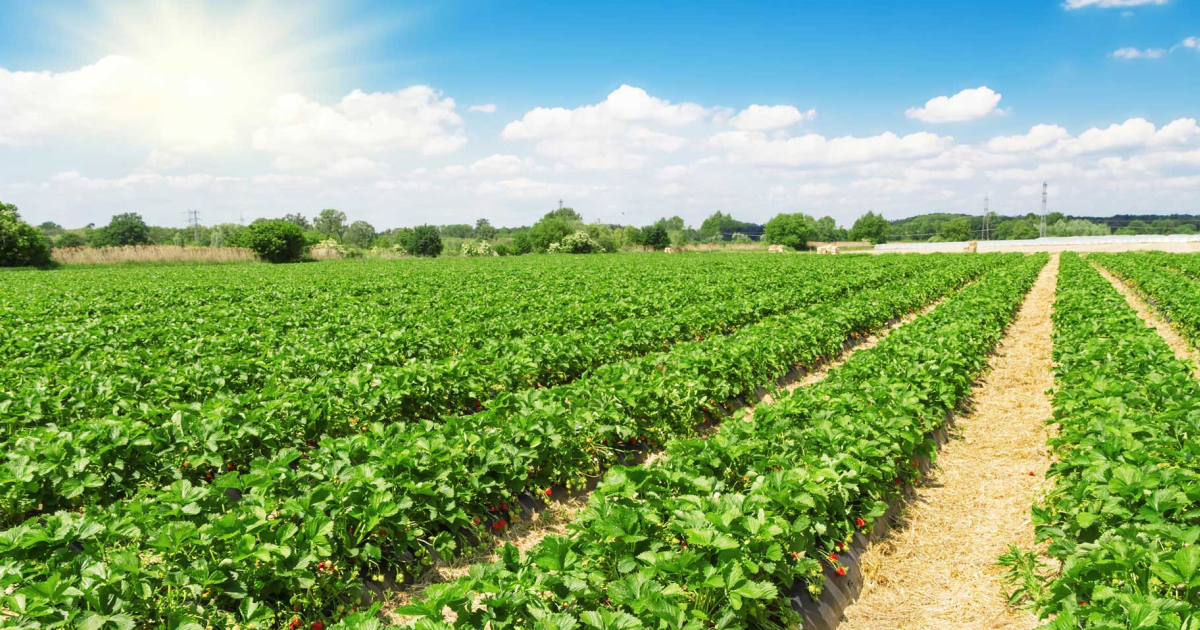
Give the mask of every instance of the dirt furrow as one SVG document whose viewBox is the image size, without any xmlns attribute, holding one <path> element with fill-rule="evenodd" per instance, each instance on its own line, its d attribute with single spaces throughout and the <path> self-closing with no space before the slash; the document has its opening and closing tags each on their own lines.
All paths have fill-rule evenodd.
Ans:
<svg viewBox="0 0 1200 630">
<path fill-rule="evenodd" d="M 1058 256 L 1054 254 L 1034 285 L 976 387 L 970 412 L 955 418 L 952 438 L 940 452 L 936 465 L 907 504 L 894 530 L 863 554 L 864 588 L 859 600 L 848 608 L 839 630 L 1015 629 L 1034 628 L 1038 621 L 1028 612 L 1009 607 L 1003 594 L 1002 571 L 995 562 L 1011 543 L 1028 549 L 1034 542 L 1029 508 L 1044 489 L 1050 458 L 1045 445 L 1052 410 L 1048 391 L 1053 385 L 1050 318 L 1057 279 Z"/>
</svg>

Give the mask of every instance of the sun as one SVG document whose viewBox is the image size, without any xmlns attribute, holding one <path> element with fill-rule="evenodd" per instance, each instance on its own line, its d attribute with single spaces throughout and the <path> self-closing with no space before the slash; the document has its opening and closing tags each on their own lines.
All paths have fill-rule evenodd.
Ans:
<svg viewBox="0 0 1200 630">
<path fill-rule="evenodd" d="M 167 145 L 180 150 L 191 150 L 237 142 L 254 121 L 261 121 L 273 102 L 285 92 L 316 90 L 355 38 L 353 33 L 323 31 L 331 7 L 324 3 L 290 2 L 283 4 L 268 2 L 234 3 L 153 0 L 137 2 L 105 2 L 94 5 L 97 15 L 90 16 L 86 28 L 71 28 L 87 37 L 96 56 L 121 56 L 140 76 L 122 94 L 123 105 L 145 115 L 145 123 L 154 125 Z"/>
</svg>

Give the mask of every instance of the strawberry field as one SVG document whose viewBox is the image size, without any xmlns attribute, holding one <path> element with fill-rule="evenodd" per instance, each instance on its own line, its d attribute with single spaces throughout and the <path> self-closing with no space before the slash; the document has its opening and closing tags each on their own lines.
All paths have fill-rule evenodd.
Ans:
<svg viewBox="0 0 1200 630">
<path fill-rule="evenodd" d="M 915 485 L 949 416 L 963 404 L 1048 258 L 1044 255 L 791 256 L 713 255 L 342 261 L 290 266 L 114 267 L 0 274 L 0 442 L 0 621 L 7 628 L 368 628 L 402 619 L 418 628 L 695 628 L 799 627 L 801 610 L 854 571 L 845 551 Z M 1029 606 L 1066 627 L 1101 627 L 1131 605 L 1159 606 L 1163 628 L 1185 628 L 1200 583 L 1195 504 L 1193 400 L 1200 400 L 1200 386 L 1154 337 L 1087 261 L 1062 255 L 1054 349 L 1061 367 L 1055 397 L 1055 491 L 1033 511 L 1039 535 L 1067 569 L 1053 574 L 1023 554 Z M 1124 254 L 1091 256 L 1150 300 L 1191 340 L 1200 334 L 1199 266 L 1187 255 Z M 571 494 L 587 499 L 565 534 L 548 536 L 522 553 L 512 546 L 384 617 L 381 606 L 434 565 L 490 548 L 528 511 Z M 890 334 L 831 369 L 824 379 L 741 413 L 781 379 L 829 362 L 858 340 L 891 326 Z M 1153 377 L 1122 379 L 1138 369 Z"/>
</svg>

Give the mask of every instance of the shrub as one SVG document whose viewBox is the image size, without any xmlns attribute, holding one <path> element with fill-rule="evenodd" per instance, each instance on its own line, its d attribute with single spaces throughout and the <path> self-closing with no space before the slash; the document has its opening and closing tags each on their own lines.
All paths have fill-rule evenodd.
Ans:
<svg viewBox="0 0 1200 630">
<path fill-rule="evenodd" d="M 43 232 L 21 220 L 16 206 L 0 202 L 0 266 L 12 267 L 19 266 L 47 266 L 51 263 L 50 244 Z"/>
<path fill-rule="evenodd" d="M 461 251 L 462 256 L 472 257 L 477 256 L 489 256 L 493 255 L 493 249 L 490 243 L 485 240 L 477 241 L 463 241 Z"/>
<path fill-rule="evenodd" d="M 435 257 L 440 255 L 443 250 L 443 244 L 436 227 L 431 225 L 422 225 L 414 229 L 411 238 L 411 242 L 410 246 L 406 248 L 412 255 L 428 257 Z"/>
<path fill-rule="evenodd" d="M 581 230 L 565 237 L 559 242 L 550 245 L 549 250 L 552 253 L 572 253 L 577 254 L 598 252 L 602 250 L 601 245 L 596 241 L 585 231 Z"/>
<path fill-rule="evenodd" d="M 307 248 L 303 230 L 292 222 L 276 219 L 277 220 L 257 221 L 246 229 L 245 242 L 261 259 L 274 263 L 295 262 L 301 260 Z"/>
<path fill-rule="evenodd" d="M 497 244 L 494 249 L 495 253 L 500 256 L 507 256 L 512 255 L 512 251 L 510 247 L 505 244 Z"/>
</svg>

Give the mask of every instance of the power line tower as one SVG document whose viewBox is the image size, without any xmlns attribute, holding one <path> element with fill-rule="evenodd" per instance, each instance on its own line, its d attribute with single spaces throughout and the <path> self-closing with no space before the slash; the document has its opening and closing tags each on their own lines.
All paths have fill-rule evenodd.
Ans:
<svg viewBox="0 0 1200 630">
<path fill-rule="evenodd" d="M 990 240 L 990 236 L 991 232 L 990 227 L 989 198 L 986 194 L 983 203 L 983 240 Z"/>
<path fill-rule="evenodd" d="M 564 205 L 563 206 L 563 201 L 560 197 L 558 207 L 559 210 L 563 209 Z"/>
<path fill-rule="evenodd" d="M 194 231 L 194 240 L 199 243 L 199 229 L 200 225 L 198 215 L 198 210 L 192 209 L 187 210 L 188 218 L 188 224 L 192 226 Z"/>
<path fill-rule="evenodd" d="M 1047 182 L 1043 182 L 1041 210 L 1040 237 L 1045 237 L 1047 228 L 1047 206 L 1048 184 Z"/>
</svg>

